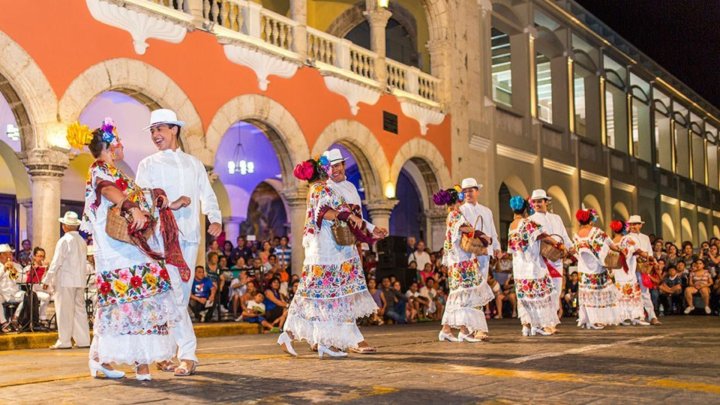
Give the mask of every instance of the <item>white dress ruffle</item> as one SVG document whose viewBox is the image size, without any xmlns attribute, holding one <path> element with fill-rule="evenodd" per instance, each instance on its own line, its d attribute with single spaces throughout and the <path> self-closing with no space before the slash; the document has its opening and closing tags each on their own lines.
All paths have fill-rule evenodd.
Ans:
<svg viewBox="0 0 720 405">
<path fill-rule="evenodd" d="M 479 286 L 470 288 L 458 289 L 451 291 L 447 299 L 445 310 L 442 320 L 442 325 L 447 325 L 453 328 L 467 327 L 472 332 L 477 331 L 488 332 L 488 328 L 485 316 L 482 307 L 494 299 L 494 294 L 491 288 L 484 279 Z"/>
</svg>

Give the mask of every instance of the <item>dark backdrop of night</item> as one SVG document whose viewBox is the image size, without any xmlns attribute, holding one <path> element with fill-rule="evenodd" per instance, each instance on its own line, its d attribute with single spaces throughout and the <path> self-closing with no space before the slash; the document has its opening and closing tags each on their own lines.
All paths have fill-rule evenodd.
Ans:
<svg viewBox="0 0 720 405">
<path fill-rule="evenodd" d="M 581 5 L 601 20 L 608 26 L 711 103 L 720 109 L 720 0 L 575 0 Z"/>
</svg>

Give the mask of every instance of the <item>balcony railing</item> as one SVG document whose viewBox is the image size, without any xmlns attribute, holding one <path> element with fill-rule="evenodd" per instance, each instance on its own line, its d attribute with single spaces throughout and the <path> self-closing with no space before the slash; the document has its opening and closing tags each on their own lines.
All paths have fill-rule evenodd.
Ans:
<svg viewBox="0 0 720 405">
<path fill-rule="evenodd" d="M 126 0 L 125 2 L 142 7 L 151 12 L 164 14 L 194 16 L 197 28 L 203 29 L 222 37 L 224 42 L 236 42 L 249 44 L 266 51 L 304 63 L 308 62 L 321 70 L 326 69 L 340 75 L 380 89 L 390 88 L 394 94 L 415 100 L 431 107 L 439 107 L 440 97 L 438 93 L 438 79 L 417 69 L 386 58 L 383 68 L 386 74 L 379 75 L 377 71 L 378 54 L 346 40 L 309 27 L 300 31 L 298 22 L 263 8 L 259 4 L 246 0 Z M 299 33 L 306 36 L 305 41 L 298 41 L 296 37 Z M 379 83 L 380 75 L 386 82 Z"/>
</svg>

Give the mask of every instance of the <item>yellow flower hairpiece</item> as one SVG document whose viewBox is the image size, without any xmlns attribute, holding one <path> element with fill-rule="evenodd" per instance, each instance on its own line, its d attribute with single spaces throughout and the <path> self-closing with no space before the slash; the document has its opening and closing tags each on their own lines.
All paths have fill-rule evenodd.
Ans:
<svg viewBox="0 0 720 405">
<path fill-rule="evenodd" d="M 454 188 L 458 193 L 462 192 L 462 189 L 460 185 L 455 185 Z"/>
<path fill-rule="evenodd" d="M 66 138 L 72 147 L 79 150 L 90 143 L 92 139 L 92 132 L 87 125 L 83 125 L 76 121 L 69 125 L 67 129 Z"/>
</svg>

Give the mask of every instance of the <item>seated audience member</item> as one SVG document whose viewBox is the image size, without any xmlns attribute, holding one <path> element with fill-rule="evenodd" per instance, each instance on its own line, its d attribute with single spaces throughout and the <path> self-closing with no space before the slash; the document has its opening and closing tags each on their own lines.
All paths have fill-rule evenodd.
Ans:
<svg viewBox="0 0 720 405">
<path fill-rule="evenodd" d="M 23 270 L 22 282 L 33 283 L 33 289 L 39 302 L 39 320 L 43 323 L 47 321 L 47 308 L 51 300 L 51 290 L 43 290 L 41 281 L 47 269 L 45 262 L 46 253 L 44 249 L 40 247 L 35 247 L 32 251 L 33 254 L 31 264 L 27 265 Z M 89 278 L 94 280 L 94 277 Z"/>
<path fill-rule="evenodd" d="M 253 300 L 257 292 L 262 292 L 258 289 L 256 281 L 250 279 L 246 285 L 246 290 L 244 294 L 240 297 L 239 302 L 239 313 L 241 314 L 247 307 L 247 303 Z M 242 316 L 240 316 L 235 319 L 236 323 L 242 321 Z"/>
<path fill-rule="evenodd" d="M 406 291 L 405 296 L 407 300 L 406 309 L 406 318 L 409 324 L 416 322 L 419 318 L 424 319 L 424 311 L 429 302 L 425 297 L 421 297 L 418 288 L 417 283 L 411 283 L 408 290 Z"/>
<path fill-rule="evenodd" d="M 272 324 L 272 326 L 282 329 L 287 315 L 287 311 L 289 304 L 286 297 L 280 293 L 280 280 L 277 278 L 273 278 L 269 284 L 269 288 L 265 289 L 265 294 L 266 320 Z"/>
<path fill-rule="evenodd" d="M 565 310 L 566 313 L 573 317 L 577 316 L 578 300 L 578 274 L 576 270 L 573 270 L 570 274 L 563 293 L 563 301 L 566 309 Z"/>
<path fill-rule="evenodd" d="M 517 299 L 515 289 L 515 281 L 513 275 L 509 273 L 509 275 L 502 287 L 502 291 L 503 301 L 507 301 L 510 302 L 512 309 L 512 318 L 517 318 Z"/>
<path fill-rule="evenodd" d="M 687 307 L 684 313 L 689 315 L 695 308 L 693 304 L 694 295 L 699 293 L 701 295 L 705 308 L 706 314 L 711 314 L 710 302 L 710 288 L 713 284 L 710 274 L 704 267 L 704 263 L 702 259 L 697 259 L 694 263 L 694 268 L 689 277 L 688 281 L 688 285 L 685 290 L 685 295 Z"/>
<path fill-rule="evenodd" d="M 246 265 L 246 260 L 241 256 L 240 256 L 235 260 L 234 265 L 229 269 L 231 270 L 233 279 L 237 279 L 242 271 L 247 271 L 250 267 Z"/>
<path fill-rule="evenodd" d="M 205 268 L 202 266 L 197 266 L 195 270 L 195 277 L 193 282 L 189 304 L 189 306 L 197 321 L 205 322 L 208 309 L 213 306 L 217 288 L 211 279 L 205 275 Z"/>
<path fill-rule="evenodd" d="M 247 302 L 246 306 L 241 315 L 241 320 L 250 323 L 256 323 L 262 325 L 262 334 L 273 328 L 273 325 L 267 321 L 264 317 L 266 310 L 264 302 L 264 295 L 258 291 L 255 295 L 254 299 Z"/>
<path fill-rule="evenodd" d="M 436 281 L 432 275 L 424 279 L 425 283 L 419 290 L 420 297 L 424 298 L 428 301 L 428 305 L 425 305 L 424 316 L 433 320 L 438 320 L 438 312 L 440 313 L 440 317 L 442 317 L 442 310 L 438 310 L 437 300 L 436 299 L 437 295 L 437 291 L 435 287 Z"/>
<path fill-rule="evenodd" d="M 428 278 L 434 278 L 435 274 L 434 273 L 432 264 L 428 262 L 429 263 L 426 263 L 423 269 L 419 273 L 419 278 L 418 282 L 424 284 Z"/>
<path fill-rule="evenodd" d="M 682 303 L 683 289 L 681 277 L 678 275 L 676 267 L 672 265 L 668 267 L 667 274 L 659 286 L 660 296 L 660 301 L 664 308 L 666 313 L 676 314 Z"/>
<path fill-rule="evenodd" d="M 382 325 L 383 323 L 382 316 L 381 312 L 383 307 L 385 306 L 384 302 L 385 298 L 381 291 L 377 287 L 377 282 L 375 278 L 370 278 L 367 282 L 368 287 L 368 291 L 377 305 L 378 309 L 370 318 L 370 323 L 374 325 Z"/>
<path fill-rule="evenodd" d="M 240 272 L 238 277 L 233 279 L 230 285 L 230 289 L 229 298 L 232 304 L 232 309 L 233 317 L 237 318 L 238 314 L 238 310 L 243 311 L 240 305 L 240 301 L 242 297 L 247 291 L 247 285 L 250 280 L 248 276 L 246 271 Z"/>
<path fill-rule="evenodd" d="M 384 277 L 381 282 L 382 284 L 382 292 L 384 296 L 385 305 L 382 309 L 382 314 L 385 320 L 391 320 L 396 323 L 401 324 L 406 323 L 406 311 L 407 299 L 400 291 L 399 282 L 396 282 L 397 288 L 392 284 L 390 278 Z"/>
<path fill-rule="evenodd" d="M 716 314 L 720 313 L 720 275 L 718 275 L 715 282 L 713 287 L 711 305 L 714 306 L 715 314 Z"/>
</svg>

